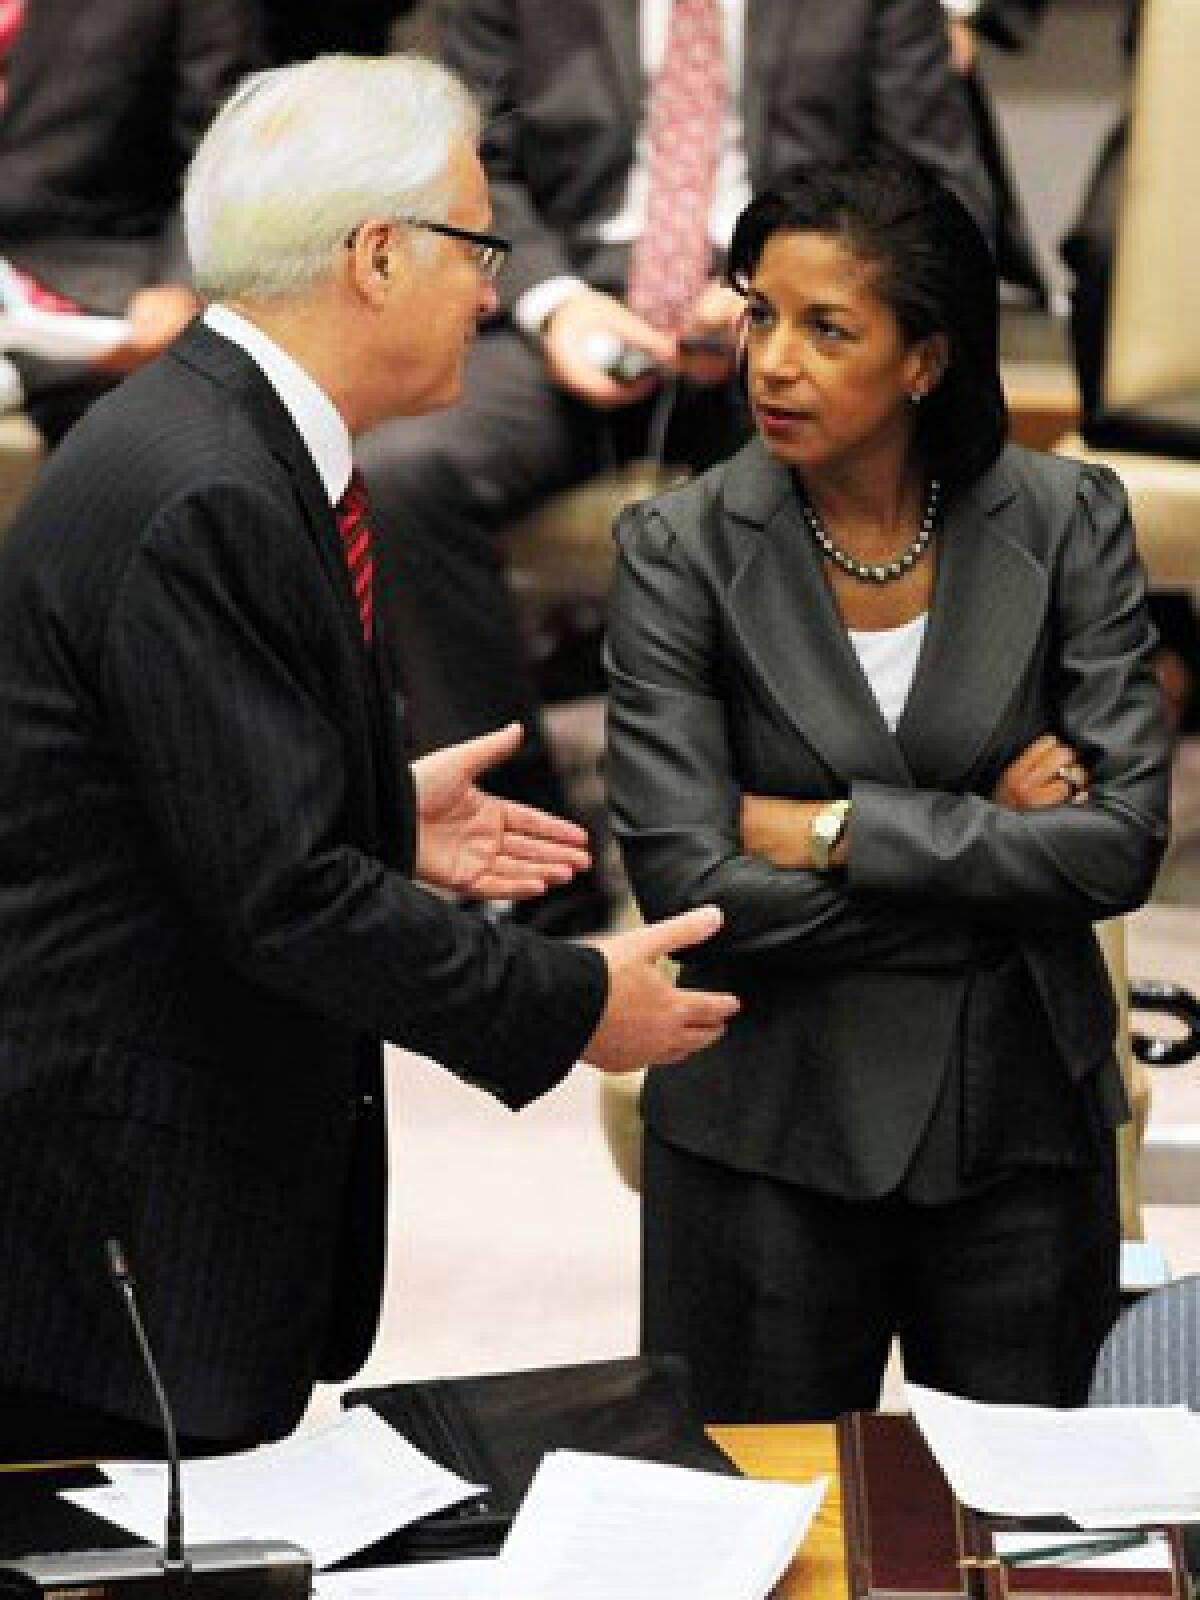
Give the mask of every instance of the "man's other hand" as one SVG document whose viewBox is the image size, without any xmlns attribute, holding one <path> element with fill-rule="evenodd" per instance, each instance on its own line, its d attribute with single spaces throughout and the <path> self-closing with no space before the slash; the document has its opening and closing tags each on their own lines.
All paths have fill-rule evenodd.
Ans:
<svg viewBox="0 0 1200 1600">
<path fill-rule="evenodd" d="M 412 763 L 418 810 L 417 878 L 429 886 L 483 898 L 520 899 L 538 895 L 550 887 L 564 884 L 590 864 L 587 834 L 580 826 L 534 808 L 492 795 L 476 786 L 480 774 L 512 757 L 522 741 L 523 727 L 515 722 L 499 730 L 434 752 Z"/>
<path fill-rule="evenodd" d="M 606 958 L 609 971 L 609 994 L 603 1015 L 582 1055 L 587 1062 L 605 1072 L 628 1072 L 649 1065 L 678 1061 L 718 1040 L 741 1005 L 735 995 L 677 988 L 658 963 L 675 952 L 702 943 L 718 931 L 723 919 L 719 907 L 706 906 L 625 933 L 586 940 Z"/>
<path fill-rule="evenodd" d="M 588 351 L 598 335 L 614 344 L 632 346 L 666 368 L 674 365 L 676 341 L 651 326 L 611 296 L 588 288 L 573 294 L 552 312 L 542 331 L 543 352 L 550 375 L 559 386 L 597 409 L 613 410 L 633 404 L 653 392 L 659 380 L 652 374 L 632 382 L 622 382 L 608 375 Z"/>
</svg>

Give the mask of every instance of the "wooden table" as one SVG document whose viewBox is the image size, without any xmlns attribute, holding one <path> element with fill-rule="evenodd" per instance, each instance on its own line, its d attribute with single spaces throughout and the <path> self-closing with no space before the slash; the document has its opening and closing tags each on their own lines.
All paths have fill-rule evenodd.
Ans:
<svg viewBox="0 0 1200 1600">
<path fill-rule="evenodd" d="M 808 1537 L 776 1591 L 774 1600 L 849 1600 L 843 1542 L 841 1502 L 834 1429 L 831 1424 L 709 1426 L 708 1433 L 749 1476 L 804 1482 L 825 1474 L 830 1477 L 830 1486 Z"/>
</svg>

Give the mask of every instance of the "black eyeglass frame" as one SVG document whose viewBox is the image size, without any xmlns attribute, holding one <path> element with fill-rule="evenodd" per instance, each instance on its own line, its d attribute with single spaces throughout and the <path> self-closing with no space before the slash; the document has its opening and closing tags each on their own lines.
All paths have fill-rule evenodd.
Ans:
<svg viewBox="0 0 1200 1600">
<path fill-rule="evenodd" d="M 473 246 L 473 254 L 479 270 L 490 280 L 495 281 L 512 252 L 512 240 L 497 234 L 468 229 L 446 223 L 408 216 L 401 216 L 391 219 L 399 223 L 465 242 Z M 352 248 L 361 224 L 350 231 L 345 242 L 347 248 Z"/>
</svg>

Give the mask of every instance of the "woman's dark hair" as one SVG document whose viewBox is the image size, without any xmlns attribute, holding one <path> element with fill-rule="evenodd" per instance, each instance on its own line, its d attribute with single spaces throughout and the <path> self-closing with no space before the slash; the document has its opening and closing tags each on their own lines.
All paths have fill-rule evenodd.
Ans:
<svg viewBox="0 0 1200 1600">
<path fill-rule="evenodd" d="M 987 241 L 961 202 L 920 167 L 897 161 L 875 161 L 804 170 L 758 196 L 740 216 L 732 239 L 727 268 L 728 282 L 744 291 L 770 238 L 780 233 L 810 232 L 839 236 L 856 256 L 879 266 L 875 291 L 891 310 L 909 341 L 942 332 L 949 343 L 948 365 L 941 379 L 917 413 L 917 440 L 930 469 L 950 488 L 965 486 L 996 459 L 1008 434 L 1008 414 L 999 375 L 997 277 Z"/>
</svg>

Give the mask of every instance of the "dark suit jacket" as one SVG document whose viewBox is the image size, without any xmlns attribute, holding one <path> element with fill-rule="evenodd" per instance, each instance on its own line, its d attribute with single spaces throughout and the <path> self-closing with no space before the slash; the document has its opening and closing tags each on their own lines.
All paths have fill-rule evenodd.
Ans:
<svg viewBox="0 0 1200 1600">
<path fill-rule="evenodd" d="M 257 0 L 31 0 L 10 62 L 6 96 L 0 112 L 0 252 L 94 311 L 120 314 L 135 291 L 148 283 L 186 279 L 186 259 L 175 215 L 181 175 L 202 133 L 228 92 L 259 60 Z"/>
<path fill-rule="evenodd" d="M 383 1262 L 385 1126 L 379 1040 L 387 1038 L 438 1058 L 516 1108 L 560 1080 L 597 1022 L 606 983 L 597 953 L 492 927 L 412 885 L 414 798 L 393 734 L 385 650 L 365 651 L 333 514 L 313 465 L 273 389 L 239 349 L 196 323 L 170 352 L 95 406 L 53 460 L 0 550 L 0 1103 L 0 1383 L 47 1389 L 152 1422 L 154 1410 L 102 1263 L 105 1234 L 123 1237 L 141 1282 L 149 1330 L 183 1432 L 214 1437 L 283 1431 L 297 1419 L 317 1376 L 347 1376 L 364 1358 L 376 1325 Z"/>
<path fill-rule="evenodd" d="M 499 285 L 506 307 L 537 282 L 568 271 L 612 290 L 613 253 L 598 249 L 588 229 L 616 213 L 623 199 L 645 92 L 640 59 L 637 0 L 442 0 L 443 54 L 480 97 L 485 113 L 483 155 L 491 186 L 497 230 L 514 238 L 514 256 Z M 748 0 L 742 100 L 751 183 L 757 192 L 796 165 L 893 150 L 925 162 L 987 221 L 987 184 L 975 146 L 963 91 L 948 65 L 944 23 L 934 0 Z"/>
<path fill-rule="evenodd" d="M 930 621 L 913 688 L 895 737 L 886 728 L 842 626 L 787 474 L 755 440 L 725 466 L 624 516 L 610 622 L 611 731 L 608 770 L 614 822 L 642 908 L 653 917 L 712 898 L 726 909 L 727 928 L 689 971 L 693 982 L 734 987 L 746 1003 L 722 1042 L 669 1075 L 651 1073 L 644 1102 L 648 1123 L 665 1137 L 717 1160 L 858 1198 L 888 1192 L 907 1172 L 954 1054 L 963 1051 L 964 1155 L 968 1178 L 1020 1161 L 1068 1163 L 1083 1155 L 1046 1073 L 1088 1085 L 1081 1126 L 1110 1124 L 1124 1109 L 1112 1059 L 1114 1002 L 1090 923 L 1134 907 L 1147 895 L 1167 832 L 1167 739 L 1150 656 L 1153 641 L 1124 493 L 1110 472 L 1013 448 L 947 507 Z M 853 799 L 848 873 L 781 871 L 739 847 L 740 792 Z M 1092 776 L 1090 804 L 1015 814 L 987 799 L 1004 766 L 1047 729 L 1073 743 Z"/>
</svg>

